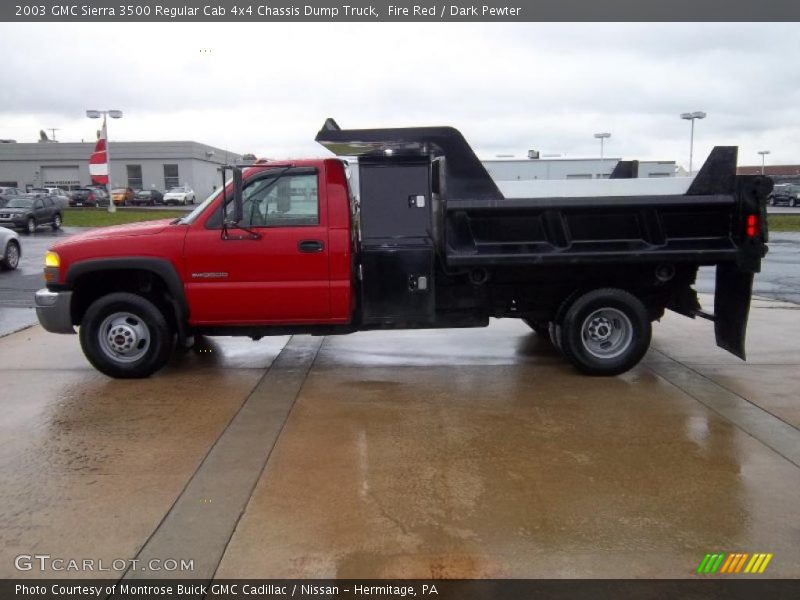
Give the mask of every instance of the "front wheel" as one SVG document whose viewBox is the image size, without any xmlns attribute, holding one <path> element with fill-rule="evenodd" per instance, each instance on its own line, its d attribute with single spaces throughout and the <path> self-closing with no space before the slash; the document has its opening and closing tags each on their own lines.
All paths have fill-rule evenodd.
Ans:
<svg viewBox="0 0 800 600">
<path fill-rule="evenodd" d="M 647 310 L 641 301 L 630 293 L 620 289 L 606 288 L 591 291 L 577 298 L 567 310 L 561 328 L 561 347 L 565 356 L 579 371 L 592 375 L 617 375 L 634 367 L 644 356 L 650 344 L 652 330 Z"/>
<path fill-rule="evenodd" d="M 26 231 L 28 234 L 32 234 L 36 232 L 37 225 L 35 220 L 33 217 L 29 217 L 26 223 Z"/>
<path fill-rule="evenodd" d="M 54 232 L 60 229 L 62 225 L 62 220 L 61 215 L 57 213 L 58 214 L 54 214 L 53 221 L 51 226 Z"/>
<path fill-rule="evenodd" d="M 141 296 L 129 293 L 113 293 L 102 297 L 91 304 L 83 318 L 80 329 L 80 342 L 85 355 L 92 365 L 104 374 L 116 378 L 144 378 L 161 369 L 169 359 L 172 348 L 173 336 L 165 316 L 152 302 Z"/>
</svg>

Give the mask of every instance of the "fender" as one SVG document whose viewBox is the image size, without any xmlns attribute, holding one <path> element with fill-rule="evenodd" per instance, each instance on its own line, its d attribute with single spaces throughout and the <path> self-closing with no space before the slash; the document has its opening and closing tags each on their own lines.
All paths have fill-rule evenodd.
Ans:
<svg viewBox="0 0 800 600">
<path fill-rule="evenodd" d="M 174 265 L 167 259 L 152 257 L 121 257 L 81 260 L 70 265 L 66 273 L 64 281 L 65 287 L 70 288 L 74 287 L 74 283 L 83 275 L 100 271 L 109 271 L 132 270 L 149 271 L 163 280 L 171 297 L 177 323 L 179 339 L 184 341 L 187 336 L 186 327 L 189 317 L 189 309 L 185 294 L 183 283 Z"/>
</svg>

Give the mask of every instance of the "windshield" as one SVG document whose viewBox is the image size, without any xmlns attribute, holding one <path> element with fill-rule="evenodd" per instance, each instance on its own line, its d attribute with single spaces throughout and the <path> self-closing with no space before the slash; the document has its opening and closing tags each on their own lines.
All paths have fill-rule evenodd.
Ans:
<svg viewBox="0 0 800 600">
<path fill-rule="evenodd" d="M 168 193 L 182 193 L 187 191 L 186 188 L 182 187 L 174 187 L 169 190 Z"/>
<path fill-rule="evenodd" d="M 10 200 L 6 206 L 8 208 L 30 208 L 33 203 L 33 199 L 19 198 Z"/>
<path fill-rule="evenodd" d="M 193 223 L 217 197 L 221 193 L 224 188 L 220 188 L 213 191 L 207 198 L 188 214 L 175 221 L 176 223 L 185 224 Z M 225 183 L 225 187 L 227 187 L 232 183 L 232 179 L 230 179 Z"/>
</svg>

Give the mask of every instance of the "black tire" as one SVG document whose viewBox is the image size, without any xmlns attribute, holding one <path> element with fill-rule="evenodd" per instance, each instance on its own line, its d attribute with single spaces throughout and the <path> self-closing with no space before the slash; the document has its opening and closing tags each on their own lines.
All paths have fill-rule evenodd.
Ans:
<svg viewBox="0 0 800 600">
<path fill-rule="evenodd" d="M 527 325 L 538 335 L 545 338 L 549 338 L 549 322 L 545 321 L 538 321 L 530 319 L 524 318 L 521 320 Z"/>
<path fill-rule="evenodd" d="M 161 369 L 169 360 L 174 340 L 173 333 L 163 313 L 149 300 L 139 295 L 121 292 L 109 294 L 98 299 L 90 305 L 82 320 L 79 335 L 82 349 L 87 358 L 94 367 L 108 376 L 116 378 L 145 378 Z M 131 348 L 116 354 L 111 345 L 119 346 L 126 343 L 126 336 L 131 339 Z M 106 329 L 105 341 L 101 340 L 101 329 Z M 112 332 L 116 330 L 117 334 L 112 339 Z M 124 315 L 130 315 L 130 320 Z"/>
<path fill-rule="evenodd" d="M 2 257 L 0 260 L 0 267 L 5 270 L 13 270 L 18 267 L 20 255 L 20 246 L 17 241 L 12 239 L 7 244 Z"/>
<path fill-rule="evenodd" d="M 796 200 L 794 199 L 790 199 L 789 204 L 790 207 L 795 207 L 796 205 Z"/>
<path fill-rule="evenodd" d="M 53 221 L 51 225 L 53 231 L 57 231 L 57 230 L 61 229 L 62 223 L 62 219 L 60 213 L 56 213 L 53 218 Z"/>
<path fill-rule="evenodd" d="M 571 303 L 564 317 L 561 327 L 561 344 L 564 355 L 577 369 L 586 374 L 607 376 L 618 375 L 634 367 L 643 357 L 649 348 L 652 332 L 651 324 L 647 309 L 639 299 L 626 291 L 614 288 L 595 289 L 584 294 Z"/>
<path fill-rule="evenodd" d="M 581 293 L 576 290 L 569 294 L 561 303 L 556 311 L 553 320 L 548 323 L 548 334 L 551 342 L 556 349 L 563 353 L 562 344 L 562 323 L 567 311 L 571 304 Z"/>
<path fill-rule="evenodd" d="M 27 234 L 32 234 L 36 232 L 37 225 L 35 220 L 33 217 L 29 217 L 26 222 L 26 226 L 25 230 Z"/>
</svg>

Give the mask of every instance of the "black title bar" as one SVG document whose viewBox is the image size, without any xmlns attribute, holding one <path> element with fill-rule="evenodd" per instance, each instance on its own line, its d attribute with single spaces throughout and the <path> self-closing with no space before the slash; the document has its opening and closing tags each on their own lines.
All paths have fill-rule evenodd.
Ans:
<svg viewBox="0 0 800 600">
<path fill-rule="evenodd" d="M 796 0 L 628 0 L 483 0 L 472 2 L 467 0 L 431 1 L 386 0 L 335 2 L 275 2 L 251 0 L 94 0 L 73 2 L 62 0 L 3 0 L 0 4 L 0 21 L 11 22 L 247 22 L 624 22 L 739 22 L 800 21 L 800 3 Z"/>
<path fill-rule="evenodd" d="M 716 576 L 687 580 L 405 580 L 218 580 L 213 581 L 191 580 L 140 579 L 123 581 L 95 579 L 0 580 L 0 597 L 4 600 L 20 599 L 39 600 L 79 600 L 89 598 L 121 600 L 200 600 L 268 600 L 290 598 L 298 600 L 325 599 L 348 600 L 405 600 L 411 598 L 433 600 L 581 600 L 585 599 L 644 600 L 665 600 L 694 598 L 706 600 L 750 600 L 757 598 L 776 600 L 796 600 L 800 591 L 800 580 L 778 580 Z"/>
</svg>

